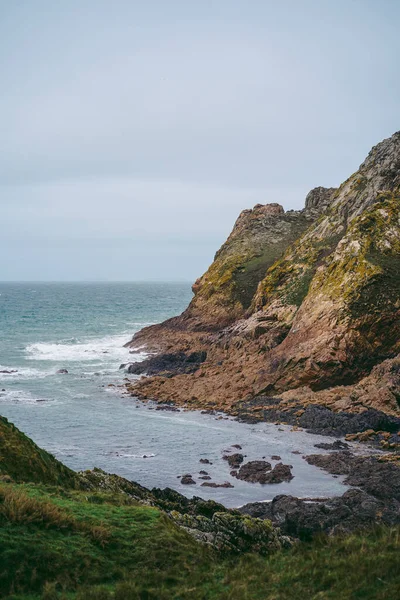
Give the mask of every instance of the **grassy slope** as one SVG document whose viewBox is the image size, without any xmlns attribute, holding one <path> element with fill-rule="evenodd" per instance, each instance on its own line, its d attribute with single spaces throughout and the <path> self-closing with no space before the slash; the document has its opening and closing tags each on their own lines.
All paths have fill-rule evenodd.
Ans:
<svg viewBox="0 0 400 600">
<path fill-rule="evenodd" d="M 273 600 L 336 599 L 390 600 L 396 597 L 400 584 L 399 554 L 400 546 L 400 529 L 381 530 L 357 536 L 330 539 L 322 538 L 310 544 L 301 544 L 292 550 L 279 552 L 267 558 L 251 555 L 235 558 L 223 557 L 198 544 L 182 530 L 178 528 L 159 510 L 130 501 L 124 496 L 90 493 L 31 484 L 19 485 L 8 483 L 0 487 L 0 597 L 17 599 L 40 598 L 44 600 L 75 598 L 80 600 L 137 599 L 178 599 Z"/>
<path fill-rule="evenodd" d="M 17 482 L 28 481 L 59 485 L 63 485 L 69 487 L 75 487 L 76 483 L 76 474 L 71 470 L 55 459 L 52 455 L 40 448 L 29 438 L 22 433 L 11 423 L 5 418 L 0 416 L 0 476 L 7 475 Z"/>
<path fill-rule="evenodd" d="M 400 588 L 400 528 L 383 529 L 356 536 L 331 539 L 325 538 L 265 557 L 247 554 L 236 557 L 221 554 L 196 542 L 184 530 L 173 523 L 163 511 L 131 499 L 127 494 L 76 489 L 76 476 L 2 418 L 1 441 L 2 473 L 0 480 L 0 598 L 19 600 L 165 600 L 169 599 L 192 600 L 208 599 L 237 600 L 335 600 L 339 599 L 392 600 Z M 40 480 L 41 476 L 45 483 L 15 483 L 23 478 Z"/>
</svg>

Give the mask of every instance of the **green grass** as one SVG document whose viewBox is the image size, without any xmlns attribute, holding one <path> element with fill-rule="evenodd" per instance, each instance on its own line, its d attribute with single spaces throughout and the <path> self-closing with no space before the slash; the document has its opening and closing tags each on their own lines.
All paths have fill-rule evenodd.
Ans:
<svg viewBox="0 0 400 600">
<path fill-rule="evenodd" d="M 307 544 L 301 543 L 290 550 L 280 551 L 266 558 L 254 555 L 244 555 L 240 558 L 223 556 L 196 542 L 183 530 L 174 525 L 161 510 L 129 500 L 126 496 L 70 490 L 33 484 L 20 485 L 9 483 L 0 485 L 0 597 L 18 600 L 164 600 L 168 599 L 193 600 L 207 599 L 236 600 L 385 600 L 397 598 L 400 587 L 400 528 L 382 529 L 348 537 L 322 538 Z"/>
<path fill-rule="evenodd" d="M 77 484 L 76 474 L 71 470 L 54 458 L 51 454 L 40 448 L 30 439 L 5 418 L 0 416 L 0 476 L 7 476 L 18 482 L 28 481 L 75 487 Z"/>
</svg>

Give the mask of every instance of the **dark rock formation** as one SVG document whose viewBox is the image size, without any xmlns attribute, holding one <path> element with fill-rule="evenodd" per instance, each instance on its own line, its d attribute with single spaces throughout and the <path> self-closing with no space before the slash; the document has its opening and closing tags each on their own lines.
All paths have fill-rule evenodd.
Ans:
<svg viewBox="0 0 400 600">
<path fill-rule="evenodd" d="M 270 472 L 266 474 L 265 479 L 265 483 L 271 484 L 280 483 L 285 481 L 290 482 L 294 477 L 291 472 L 292 465 L 285 465 L 279 462 Z"/>
<path fill-rule="evenodd" d="M 207 482 L 202 483 L 201 486 L 215 488 L 233 488 L 234 486 L 229 482 L 225 482 L 221 484 L 219 484 L 212 482 Z"/>
<path fill-rule="evenodd" d="M 332 450 L 345 450 L 350 448 L 350 447 L 347 443 L 343 442 L 340 440 L 336 440 L 332 443 L 319 443 L 314 445 L 314 447 L 321 449 Z"/>
<path fill-rule="evenodd" d="M 237 474 L 237 478 L 251 483 L 265 483 L 266 476 L 268 471 L 270 471 L 272 467 L 270 463 L 265 461 L 259 460 L 254 461 L 250 461 L 241 466 Z"/>
<path fill-rule="evenodd" d="M 186 354 L 184 352 L 170 353 L 153 356 L 140 362 L 131 363 L 127 369 L 129 374 L 139 374 L 156 375 L 161 373 L 171 375 L 184 374 L 189 374 L 195 372 L 206 359 L 207 355 L 206 351 L 199 351 Z"/>
<path fill-rule="evenodd" d="M 181 483 L 187 485 L 192 485 L 197 483 L 193 480 L 193 479 L 191 474 L 184 474 L 181 479 Z"/>
<path fill-rule="evenodd" d="M 350 489 L 341 496 L 323 501 L 306 501 L 290 496 L 281 495 L 277 496 L 269 503 L 260 503 L 248 504 L 239 510 L 244 514 L 248 514 L 254 517 L 270 520 L 274 525 L 279 526 L 282 533 L 291 536 L 306 540 L 318 533 L 322 532 L 330 534 L 337 533 L 345 533 L 371 527 L 371 523 L 380 523 L 388 525 L 392 525 L 400 522 L 400 503 L 392 499 L 385 502 L 361 490 Z"/>
<path fill-rule="evenodd" d="M 358 457 L 345 450 L 327 455 L 312 455 L 306 457 L 307 462 L 338 475 L 346 475 L 345 483 L 358 488 L 349 490 L 339 497 L 322 500 L 304 500 L 290 496 L 279 495 L 270 503 L 253 503 L 240 508 L 241 512 L 255 517 L 269 519 L 280 528 L 283 533 L 303 539 L 308 539 L 318 532 L 334 533 L 347 532 L 369 527 L 373 523 L 391 525 L 400 524 L 400 467 L 390 462 L 383 462 L 375 457 Z"/>
<path fill-rule="evenodd" d="M 271 398 L 263 396 L 259 396 L 249 401 L 240 403 L 237 409 L 239 421 L 252 423 L 262 420 L 270 422 L 283 421 L 291 425 L 297 425 L 312 433 L 333 436 L 341 436 L 370 430 L 396 433 L 400 428 L 400 417 L 389 415 L 374 409 L 370 409 L 357 413 L 342 412 L 338 413 L 324 406 L 315 405 L 303 406 L 295 404 L 289 408 L 277 398 Z"/>
<path fill-rule="evenodd" d="M 224 454 L 223 459 L 227 461 L 230 467 L 235 469 L 240 467 L 241 463 L 242 463 L 244 458 L 243 454 L 237 453 L 234 454 L 230 455 L 225 455 Z"/>
</svg>

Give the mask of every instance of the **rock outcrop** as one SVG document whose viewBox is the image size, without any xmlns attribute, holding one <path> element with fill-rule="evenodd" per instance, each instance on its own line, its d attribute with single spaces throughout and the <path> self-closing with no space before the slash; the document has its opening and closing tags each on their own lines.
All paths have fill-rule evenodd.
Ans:
<svg viewBox="0 0 400 600">
<path fill-rule="evenodd" d="M 278 204 L 258 205 L 241 213 L 228 239 L 217 253 L 210 269 L 193 285 L 194 297 L 185 313 L 162 324 L 144 329 L 133 338 L 131 346 L 186 353 L 207 352 L 206 359 L 192 372 L 151 378 L 134 383 L 129 389 L 133 394 L 197 406 L 218 407 L 232 411 L 236 402 L 257 395 L 280 397 L 293 403 L 307 395 L 309 403 L 327 404 L 334 410 L 353 410 L 353 405 L 376 408 L 395 414 L 399 411 L 400 388 L 398 364 L 400 360 L 400 131 L 373 148 L 358 170 L 337 189 L 316 188 L 309 193 L 303 211 L 286 211 Z M 381 386 L 382 378 L 390 384 Z"/>
</svg>

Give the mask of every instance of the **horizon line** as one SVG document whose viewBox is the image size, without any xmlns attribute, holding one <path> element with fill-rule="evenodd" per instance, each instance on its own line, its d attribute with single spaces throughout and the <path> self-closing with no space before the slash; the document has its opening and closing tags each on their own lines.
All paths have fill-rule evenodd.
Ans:
<svg viewBox="0 0 400 600">
<path fill-rule="evenodd" d="M 193 283 L 193 280 L 184 279 L 170 280 L 166 280 L 156 279 L 152 280 L 148 279 L 149 280 L 0 280 L 0 285 L 3 284 L 27 283 L 32 284 L 58 283 L 75 284 L 83 283 L 88 284 L 97 284 L 101 283 L 105 284 L 126 283 L 135 283 L 145 284 L 149 283 L 172 284 L 181 284 L 187 283 L 189 284 Z"/>
</svg>

